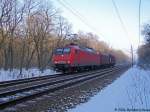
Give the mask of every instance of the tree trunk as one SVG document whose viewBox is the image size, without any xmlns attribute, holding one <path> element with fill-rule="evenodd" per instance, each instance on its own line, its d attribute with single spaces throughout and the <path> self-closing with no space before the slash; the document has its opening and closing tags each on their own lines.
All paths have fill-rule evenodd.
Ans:
<svg viewBox="0 0 150 112">
<path fill-rule="evenodd" d="M 21 55 L 20 68 L 20 76 L 22 73 L 22 69 L 24 61 L 25 49 L 25 41 L 23 41 L 22 51 Z"/>
</svg>

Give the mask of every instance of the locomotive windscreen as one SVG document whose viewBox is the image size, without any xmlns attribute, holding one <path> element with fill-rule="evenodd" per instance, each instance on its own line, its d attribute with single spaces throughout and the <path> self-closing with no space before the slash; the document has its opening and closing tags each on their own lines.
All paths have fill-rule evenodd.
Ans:
<svg viewBox="0 0 150 112">
<path fill-rule="evenodd" d="M 64 48 L 63 50 L 63 54 L 67 54 L 70 53 L 70 48 Z"/>
<path fill-rule="evenodd" d="M 70 48 L 59 48 L 55 50 L 55 54 L 58 55 L 65 54 L 69 54 L 70 52 Z"/>
<path fill-rule="evenodd" d="M 59 48 L 55 50 L 55 54 L 62 54 L 63 53 L 63 49 L 61 48 Z"/>
</svg>

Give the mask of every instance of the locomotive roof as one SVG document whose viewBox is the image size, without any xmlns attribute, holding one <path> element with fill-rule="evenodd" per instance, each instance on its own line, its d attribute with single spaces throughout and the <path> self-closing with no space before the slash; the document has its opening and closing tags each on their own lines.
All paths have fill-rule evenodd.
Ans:
<svg viewBox="0 0 150 112">
<path fill-rule="evenodd" d="M 96 51 L 92 48 L 87 47 L 83 46 L 80 46 L 76 44 L 69 44 L 71 45 L 67 45 L 66 47 L 70 47 L 83 50 L 89 52 L 96 53 Z"/>
</svg>

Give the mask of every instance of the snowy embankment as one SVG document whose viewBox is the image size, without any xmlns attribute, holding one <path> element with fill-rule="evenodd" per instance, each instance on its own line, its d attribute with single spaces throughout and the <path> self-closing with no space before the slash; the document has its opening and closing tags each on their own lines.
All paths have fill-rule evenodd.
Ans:
<svg viewBox="0 0 150 112">
<path fill-rule="evenodd" d="M 105 88 L 99 93 L 93 97 L 91 99 L 89 102 L 82 104 L 73 109 L 67 110 L 70 112 L 117 112 L 123 111 L 130 112 L 135 111 L 139 112 L 150 111 L 150 71 L 146 71 L 134 66 L 135 67 L 131 68 L 127 71 L 119 78 L 116 81 Z"/>
<path fill-rule="evenodd" d="M 55 71 L 51 69 L 47 69 L 42 72 L 38 70 L 40 69 L 34 68 L 31 69 L 27 69 L 29 70 L 23 69 L 21 76 L 19 73 L 21 72 L 17 69 L 13 69 L 10 73 L 9 69 L 8 71 L 3 70 L 5 69 L 0 69 L 0 83 L 2 81 L 13 80 L 27 78 L 35 77 L 47 75 L 52 75 L 57 73 Z"/>
</svg>

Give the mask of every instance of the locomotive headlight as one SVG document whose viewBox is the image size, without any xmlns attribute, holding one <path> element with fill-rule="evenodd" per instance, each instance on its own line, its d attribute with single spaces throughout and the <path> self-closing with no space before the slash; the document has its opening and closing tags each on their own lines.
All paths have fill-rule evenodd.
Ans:
<svg viewBox="0 0 150 112">
<path fill-rule="evenodd" d="M 59 62 L 55 61 L 53 62 L 56 64 Z"/>
<path fill-rule="evenodd" d="M 68 65 L 70 62 L 71 61 L 67 61 Z"/>
</svg>

